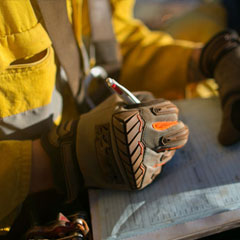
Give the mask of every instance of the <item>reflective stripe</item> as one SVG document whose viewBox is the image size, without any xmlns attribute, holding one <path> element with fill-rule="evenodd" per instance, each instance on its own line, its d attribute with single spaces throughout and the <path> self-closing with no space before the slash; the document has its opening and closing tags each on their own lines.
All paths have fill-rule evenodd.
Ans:
<svg viewBox="0 0 240 240">
<path fill-rule="evenodd" d="M 54 121 L 61 115 L 62 109 L 62 98 L 58 91 L 54 89 L 53 93 L 51 103 L 42 107 L 37 108 L 21 113 L 0 119 L 0 139 L 3 140 L 12 139 L 16 140 L 31 139 L 38 138 L 42 133 L 44 131 L 51 127 Z"/>
</svg>

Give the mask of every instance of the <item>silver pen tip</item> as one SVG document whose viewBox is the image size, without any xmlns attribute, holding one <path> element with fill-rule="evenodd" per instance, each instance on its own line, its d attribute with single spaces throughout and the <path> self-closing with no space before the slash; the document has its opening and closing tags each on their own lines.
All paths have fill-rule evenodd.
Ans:
<svg viewBox="0 0 240 240">
<path fill-rule="evenodd" d="M 111 78 L 107 78 L 106 81 L 106 82 L 110 88 L 112 85 L 113 85 L 115 80 Z"/>
</svg>

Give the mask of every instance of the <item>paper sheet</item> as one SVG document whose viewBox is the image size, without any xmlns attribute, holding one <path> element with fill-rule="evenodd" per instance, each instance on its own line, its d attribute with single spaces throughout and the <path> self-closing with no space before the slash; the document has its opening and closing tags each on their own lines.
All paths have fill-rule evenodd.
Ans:
<svg viewBox="0 0 240 240">
<path fill-rule="evenodd" d="M 155 182 L 145 189 L 138 192 L 130 192 L 99 190 L 92 190 L 89 192 L 91 209 L 94 240 L 103 239 L 125 239 L 139 235 L 143 236 L 150 233 L 155 233 L 166 228 L 214 215 L 220 213 L 240 208 L 240 143 L 230 147 L 222 147 L 217 140 L 217 134 L 219 129 L 221 116 L 220 104 L 217 99 L 194 99 L 175 102 L 179 106 L 181 114 L 180 119 L 188 125 L 190 130 L 190 136 L 187 145 L 182 149 L 177 151 L 173 159 L 165 166 L 161 175 L 157 178 Z"/>
</svg>

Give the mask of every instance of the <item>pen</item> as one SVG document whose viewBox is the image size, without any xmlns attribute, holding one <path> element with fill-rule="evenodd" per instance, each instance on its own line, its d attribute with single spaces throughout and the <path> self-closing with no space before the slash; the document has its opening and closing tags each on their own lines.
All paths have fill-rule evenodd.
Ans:
<svg viewBox="0 0 240 240">
<path fill-rule="evenodd" d="M 107 78 L 106 81 L 107 85 L 122 98 L 125 103 L 130 104 L 137 104 L 141 103 L 138 98 L 135 97 L 131 92 L 116 81 L 115 80 L 111 78 Z"/>
</svg>

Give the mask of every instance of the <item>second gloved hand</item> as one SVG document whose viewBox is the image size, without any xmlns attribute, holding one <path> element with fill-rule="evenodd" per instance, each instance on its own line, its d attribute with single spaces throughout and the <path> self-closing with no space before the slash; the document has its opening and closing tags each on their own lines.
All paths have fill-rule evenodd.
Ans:
<svg viewBox="0 0 240 240">
<path fill-rule="evenodd" d="M 64 175 L 64 179 L 57 182 L 64 185 L 63 189 L 67 194 L 69 199 L 74 198 L 74 193 L 76 189 L 71 190 L 71 188 L 77 188 L 77 184 L 73 185 L 76 180 L 87 187 L 105 188 L 127 190 L 136 190 L 141 189 L 150 184 L 161 171 L 163 165 L 169 161 L 173 156 L 176 150 L 182 147 L 186 144 L 189 132 L 187 127 L 182 122 L 178 120 L 178 110 L 176 106 L 169 101 L 162 99 L 154 99 L 148 94 L 138 94 L 138 98 L 143 102 L 141 104 L 127 105 L 116 95 L 111 96 L 97 107 L 88 113 L 81 115 L 79 120 L 72 121 L 60 126 L 49 133 L 44 135 L 42 139 L 43 146 L 52 158 L 53 166 L 58 169 L 57 178 Z"/>
<path fill-rule="evenodd" d="M 221 32 L 211 39 L 204 48 L 202 52 L 201 58 L 200 65 L 202 71 L 206 77 L 214 77 L 219 86 L 219 93 L 223 112 L 221 125 L 219 135 L 218 137 L 221 144 L 226 145 L 230 145 L 240 140 L 240 40 L 238 34 L 233 31 L 227 30 L 222 32 Z"/>
</svg>

